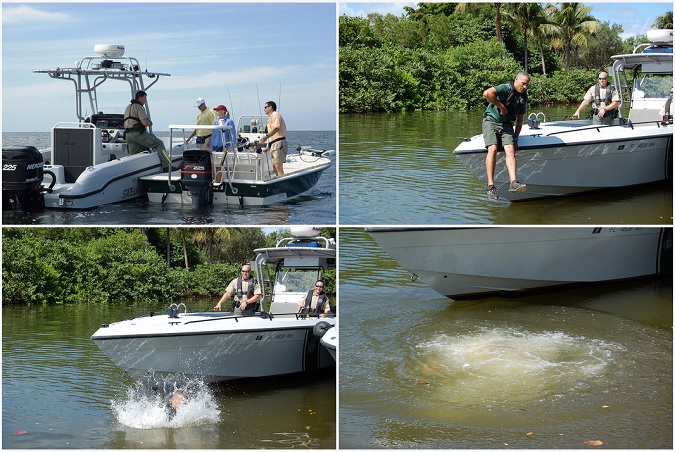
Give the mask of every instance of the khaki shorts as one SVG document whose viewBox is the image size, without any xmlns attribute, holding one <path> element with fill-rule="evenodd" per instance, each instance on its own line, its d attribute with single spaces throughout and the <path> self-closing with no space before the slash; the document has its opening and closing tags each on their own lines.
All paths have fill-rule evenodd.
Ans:
<svg viewBox="0 0 675 452">
<path fill-rule="evenodd" d="M 287 143 L 286 139 L 282 139 L 270 145 L 271 159 L 273 164 L 285 163 L 287 154 Z"/>
<path fill-rule="evenodd" d="M 487 148 L 492 145 L 496 145 L 500 146 L 511 145 L 515 144 L 514 135 L 515 134 L 512 122 L 502 123 L 490 120 L 488 117 L 483 117 L 482 128 L 485 146 Z"/>
</svg>

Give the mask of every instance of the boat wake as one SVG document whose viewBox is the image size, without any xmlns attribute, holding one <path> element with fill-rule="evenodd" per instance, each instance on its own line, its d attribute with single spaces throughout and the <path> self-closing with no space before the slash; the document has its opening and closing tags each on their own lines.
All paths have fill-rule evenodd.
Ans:
<svg viewBox="0 0 675 452">
<path fill-rule="evenodd" d="M 179 386 L 166 384 L 149 387 L 146 382 L 136 382 L 120 397 L 111 401 L 112 412 L 116 420 L 125 426 L 137 429 L 176 428 L 197 425 L 214 424 L 220 422 L 220 413 L 214 395 L 204 382 L 193 380 Z M 182 390 L 187 395 L 187 399 L 182 402 L 174 414 L 170 408 L 172 394 L 178 389 Z"/>
</svg>

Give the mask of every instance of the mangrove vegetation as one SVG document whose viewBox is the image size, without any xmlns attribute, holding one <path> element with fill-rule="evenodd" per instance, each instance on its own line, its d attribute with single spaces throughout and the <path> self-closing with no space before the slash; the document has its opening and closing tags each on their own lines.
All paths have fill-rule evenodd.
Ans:
<svg viewBox="0 0 675 452">
<path fill-rule="evenodd" d="M 599 21 L 593 17 L 592 8 L 581 3 L 516 3 L 418 3 L 416 8 L 405 7 L 402 16 L 371 14 L 366 18 L 343 15 L 339 17 L 339 72 L 340 112 L 385 112 L 427 110 L 465 110 L 485 106 L 482 93 L 485 89 L 514 79 L 516 73 L 525 70 L 532 75 L 528 93 L 530 104 L 579 103 L 588 87 L 595 83 L 598 73 L 611 64 L 611 55 L 630 53 L 637 44 L 647 41 L 645 35 L 622 39 L 619 35 L 624 31 L 620 25 Z M 672 28 L 672 13 L 655 18 L 652 28 Z"/>
<path fill-rule="evenodd" d="M 288 230 L 282 229 L 266 234 L 259 228 L 3 228 L 2 241 L 2 304 L 22 304 L 140 302 L 171 302 L 189 297 L 212 298 L 217 301 L 230 281 L 240 274 L 241 265 L 254 259 L 254 249 L 274 246 L 279 239 L 291 235 Z M 335 293 L 335 269 L 325 272 L 326 286 L 329 292 Z M 335 228 L 324 228 L 321 235 L 335 238 Z"/>
</svg>

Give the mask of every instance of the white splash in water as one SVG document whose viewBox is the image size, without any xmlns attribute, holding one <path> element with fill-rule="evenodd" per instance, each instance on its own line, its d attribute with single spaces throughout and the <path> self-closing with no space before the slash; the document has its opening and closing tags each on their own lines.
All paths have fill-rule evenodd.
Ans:
<svg viewBox="0 0 675 452">
<path fill-rule="evenodd" d="M 165 428 L 175 428 L 193 425 L 212 424 L 220 422 L 220 411 L 213 395 L 208 387 L 202 382 L 192 381 L 182 388 L 188 397 L 173 414 L 169 408 L 172 391 L 165 392 L 149 389 L 146 383 L 137 382 L 132 387 L 128 388 L 125 395 L 120 399 L 111 401 L 111 407 L 114 415 L 118 422 L 129 427 L 140 429 Z"/>
<path fill-rule="evenodd" d="M 424 379 L 434 383 L 437 388 L 464 401 L 501 401 L 518 399 L 523 400 L 542 397 L 556 397 L 602 376 L 608 366 L 614 365 L 616 352 L 622 349 L 620 345 L 599 340 L 573 336 L 560 332 L 530 332 L 504 328 L 495 328 L 453 336 L 443 334 L 430 341 L 418 345 L 418 368 Z"/>
</svg>

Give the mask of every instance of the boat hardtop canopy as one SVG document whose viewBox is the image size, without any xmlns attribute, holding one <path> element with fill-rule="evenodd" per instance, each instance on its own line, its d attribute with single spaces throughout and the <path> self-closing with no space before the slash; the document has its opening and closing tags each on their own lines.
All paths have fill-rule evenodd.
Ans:
<svg viewBox="0 0 675 452">
<path fill-rule="evenodd" d="M 157 72 L 143 71 L 138 60 L 134 57 L 124 56 L 124 45 L 94 45 L 94 51 L 99 54 L 95 56 L 85 56 L 73 67 L 33 70 L 34 73 L 45 73 L 55 79 L 74 81 L 76 96 L 76 113 L 80 122 L 87 122 L 88 116 L 96 114 L 100 112 L 97 93 L 98 88 L 107 81 L 112 80 L 125 82 L 129 85 L 130 93 L 130 99 L 134 98 L 136 92 L 140 90 L 146 91 L 158 82 L 161 76 L 170 76 L 170 74 Z M 146 102 L 146 110 L 150 116 L 149 107 Z M 147 85 L 145 79 L 152 80 Z"/>
<path fill-rule="evenodd" d="M 623 118 L 622 108 L 626 101 L 630 101 L 630 108 L 629 119 L 631 123 L 660 121 L 659 113 L 669 96 L 669 92 L 673 85 L 673 57 L 672 30 L 650 30 L 647 35 L 651 42 L 641 44 L 634 49 L 633 53 L 616 55 L 611 57 L 613 61 L 610 71 L 619 94 L 620 104 L 618 108 L 619 118 Z"/>
<path fill-rule="evenodd" d="M 306 268 L 310 267 L 319 268 L 335 268 L 335 262 L 336 250 L 334 240 L 323 237 L 303 238 L 292 237 L 281 239 L 276 246 L 271 248 L 260 248 L 253 251 L 256 253 L 256 261 L 262 265 L 279 264 L 283 260 L 283 265 L 287 267 Z"/>
<path fill-rule="evenodd" d="M 298 304 L 298 300 L 313 288 L 315 281 L 323 277 L 323 272 L 327 269 L 336 267 L 336 250 L 334 240 L 323 237 L 292 237 L 280 240 L 275 247 L 255 249 L 256 257 L 253 265 L 262 290 L 261 301 L 271 297 L 269 312 L 273 314 L 286 314 L 295 315 Z"/>
</svg>

